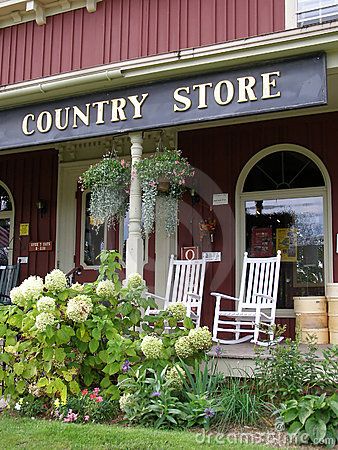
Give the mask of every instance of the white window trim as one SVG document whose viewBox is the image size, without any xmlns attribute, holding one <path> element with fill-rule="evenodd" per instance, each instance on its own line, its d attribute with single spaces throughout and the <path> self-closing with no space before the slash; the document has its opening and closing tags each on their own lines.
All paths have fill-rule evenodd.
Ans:
<svg viewBox="0 0 338 450">
<path fill-rule="evenodd" d="M 293 144 L 280 144 L 268 147 L 255 154 L 246 164 L 242 170 L 238 178 L 236 188 L 235 212 L 236 234 L 236 292 L 239 292 L 240 279 L 243 255 L 245 250 L 245 213 L 244 202 L 249 198 L 255 197 L 255 199 L 266 199 L 287 197 L 291 198 L 298 197 L 323 196 L 323 212 L 324 234 L 324 281 L 325 285 L 332 282 L 333 278 L 333 253 L 332 230 L 332 212 L 331 183 L 329 174 L 325 166 L 318 156 L 309 150 L 301 146 Z M 262 191 L 243 193 L 244 184 L 248 174 L 255 164 L 267 155 L 282 151 L 291 151 L 300 153 L 306 156 L 315 163 L 323 175 L 325 187 L 316 187 L 267 191 Z M 281 309 L 277 309 L 276 313 L 276 317 L 292 318 L 295 317 L 293 310 Z"/>
<path fill-rule="evenodd" d="M 297 28 L 297 0 L 285 0 L 285 5 L 284 9 L 285 13 L 285 30 L 293 29 Z"/>
</svg>

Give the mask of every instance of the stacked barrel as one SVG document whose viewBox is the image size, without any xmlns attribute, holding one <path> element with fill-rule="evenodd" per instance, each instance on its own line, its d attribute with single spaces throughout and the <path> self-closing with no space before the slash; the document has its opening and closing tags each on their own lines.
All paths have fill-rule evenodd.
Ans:
<svg viewBox="0 0 338 450">
<path fill-rule="evenodd" d="M 309 337 L 314 336 L 316 340 L 317 344 L 327 344 L 329 341 L 328 318 L 327 313 L 327 301 L 325 296 L 315 296 L 311 297 L 294 297 L 294 308 L 296 316 L 296 329 L 301 331 L 301 342 L 307 343 Z"/>
<path fill-rule="evenodd" d="M 338 283 L 329 283 L 327 285 L 326 294 L 328 302 L 329 329 L 330 339 L 330 344 L 338 344 Z"/>
</svg>

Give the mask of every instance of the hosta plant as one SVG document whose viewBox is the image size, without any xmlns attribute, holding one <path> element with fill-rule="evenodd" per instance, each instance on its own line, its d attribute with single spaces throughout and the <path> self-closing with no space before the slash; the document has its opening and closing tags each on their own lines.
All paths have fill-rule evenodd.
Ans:
<svg viewBox="0 0 338 450">
<path fill-rule="evenodd" d="M 338 441 L 338 394 L 336 393 L 328 397 L 325 393 L 320 396 L 312 395 L 307 395 L 297 400 L 290 400 L 281 405 L 280 414 L 280 420 L 285 424 L 289 434 L 295 436 L 299 443 L 306 443 L 310 442 L 317 445 L 320 444 L 333 448 Z"/>
<path fill-rule="evenodd" d="M 182 197 L 188 179 L 194 175 L 194 171 L 187 159 L 182 156 L 180 150 L 173 150 L 166 148 L 162 151 L 158 151 L 150 157 L 145 158 L 136 164 L 135 168 L 141 183 L 142 191 L 143 215 L 143 224 L 146 235 L 150 234 L 153 230 L 155 219 L 155 214 L 156 200 L 158 199 L 159 224 L 163 226 L 169 235 L 173 234 L 176 229 L 178 218 L 178 200 Z M 167 184 L 167 189 L 160 189 L 163 182 Z"/>
<path fill-rule="evenodd" d="M 88 188 L 91 192 L 90 203 L 90 214 L 94 220 L 95 225 L 98 226 L 106 222 L 109 226 L 120 219 L 125 217 L 129 206 L 129 190 L 131 169 L 129 164 L 123 159 L 118 159 L 111 154 L 106 154 L 99 163 L 90 166 L 88 170 L 83 173 L 79 180 L 84 190 Z"/>
</svg>

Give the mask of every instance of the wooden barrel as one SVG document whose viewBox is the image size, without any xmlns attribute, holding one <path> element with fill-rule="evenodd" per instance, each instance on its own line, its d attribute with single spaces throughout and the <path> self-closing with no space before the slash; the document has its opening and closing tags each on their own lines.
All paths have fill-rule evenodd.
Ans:
<svg viewBox="0 0 338 450">
<path fill-rule="evenodd" d="M 329 326 L 330 342 L 332 344 L 338 344 L 338 283 L 332 283 L 327 285 L 326 290 L 328 305 Z"/>
<path fill-rule="evenodd" d="M 331 331 L 330 329 L 330 343 L 333 344 L 338 345 L 338 331 Z"/>
<path fill-rule="evenodd" d="M 307 343 L 310 337 L 314 336 L 317 344 L 327 344 L 329 341 L 329 332 L 328 328 L 324 328 L 318 329 L 320 328 L 316 329 L 302 329 L 301 332 L 301 342 L 303 343 Z"/>
<path fill-rule="evenodd" d="M 327 302 L 325 297 L 321 296 L 314 296 L 312 297 L 294 297 L 294 308 L 296 316 L 296 328 L 301 332 L 301 342 L 306 343 L 310 336 L 315 336 L 317 344 L 327 344 L 329 341 L 327 307 Z"/>
</svg>

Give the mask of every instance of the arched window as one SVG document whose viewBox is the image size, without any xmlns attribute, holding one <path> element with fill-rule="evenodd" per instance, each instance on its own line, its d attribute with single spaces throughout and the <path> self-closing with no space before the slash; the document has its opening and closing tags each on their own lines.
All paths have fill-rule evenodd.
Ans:
<svg viewBox="0 0 338 450">
<path fill-rule="evenodd" d="M 12 264 L 13 242 L 13 234 L 14 216 L 13 199 L 9 190 L 4 184 L 0 182 L 0 265 L 7 265 Z"/>
<path fill-rule="evenodd" d="M 279 310 L 293 310 L 293 296 L 324 295 L 328 266 L 328 245 L 327 194 L 326 178 L 314 158 L 309 157 L 312 152 L 288 150 L 285 145 L 281 150 L 263 151 L 261 155 L 256 155 L 243 170 L 237 188 L 240 199 L 239 203 L 241 223 L 238 229 L 243 230 L 241 238 L 242 243 L 238 257 L 246 250 L 252 257 L 262 257 L 274 255 L 278 250 L 282 250 L 282 261 L 278 305 Z"/>
</svg>

